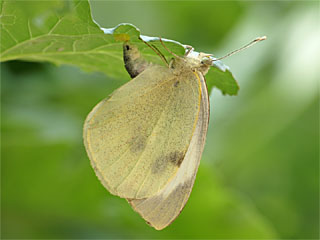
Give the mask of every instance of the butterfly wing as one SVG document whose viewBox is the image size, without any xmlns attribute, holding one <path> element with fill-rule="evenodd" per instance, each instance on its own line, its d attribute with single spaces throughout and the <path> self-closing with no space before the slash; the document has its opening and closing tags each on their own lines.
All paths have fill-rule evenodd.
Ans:
<svg viewBox="0 0 320 240">
<path fill-rule="evenodd" d="M 154 195 L 166 186 L 169 181 L 175 176 L 184 159 L 196 126 L 200 109 L 201 91 L 199 84 L 195 84 L 196 76 L 181 80 L 166 67 L 154 65 L 149 67 L 135 78 L 117 90 L 108 98 L 99 103 L 91 112 L 86 119 L 84 127 L 84 143 L 93 167 L 102 184 L 113 194 L 124 198 L 137 199 L 149 197 Z"/>
<path fill-rule="evenodd" d="M 138 212 L 150 225 L 159 230 L 163 229 L 167 226 L 179 215 L 186 203 L 190 195 L 193 186 L 200 161 L 205 142 L 209 118 L 209 103 L 207 90 L 204 78 L 201 73 L 197 73 L 201 81 L 201 92 L 202 92 L 199 116 L 195 131 L 185 157 L 177 174 L 169 184 L 156 195 L 145 199 L 128 199 L 129 204 L 130 203 L 134 210 Z"/>
</svg>

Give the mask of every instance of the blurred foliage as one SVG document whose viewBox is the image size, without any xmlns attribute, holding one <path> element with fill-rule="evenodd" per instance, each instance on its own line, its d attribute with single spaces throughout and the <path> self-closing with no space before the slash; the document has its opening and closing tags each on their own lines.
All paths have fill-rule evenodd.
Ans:
<svg viewBox="0 0 320 240">
<path fill-rule="evenodd" d="M 261 44 L 226 60 L 239 80 L 241 87 L 238 97 L 224 97 L 215 89 L 211 96 L 211 119 L 206 146 L 193 192 L 184 210 L 171 226 L 160 232 L 148 227 L 136 212 L 132 210 L 125 200 L 112 196 L 104 189 L 95 175 L 86 155 L 82 141 L 82 124 L 87 114 L 98 102 L 124 83 L 125 79 L 108 78 L 102 73 L 85 73 L 74 67 L 14 61 L 1 64 L 1 135 L 1 238 L 217 238 L 293 239 L 302 238 L 319 238 L 319 118 L 318 65 L 320 57 L 317 2 L 162 2 L 92 1 L 93 18 L 103 27 L 114 26 L 122 22 L 130 22 L 140 27 L 146 35 L 165 37 L 193 45 L 198 51 L 211 52 L 218 56 L 222 55 L 259 35 L 267 35 L 269 39 Z"/>
</svg>

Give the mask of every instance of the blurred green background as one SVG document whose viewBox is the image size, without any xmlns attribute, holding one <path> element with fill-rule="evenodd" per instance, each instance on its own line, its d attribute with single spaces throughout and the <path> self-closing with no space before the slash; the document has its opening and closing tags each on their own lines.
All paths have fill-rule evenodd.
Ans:
<svg viewBox="0 0 320 240">
<path fill-rule="evenodd" d="M 211 93 L 211 117 L 206 146 L 192 194 L 184 210 L 172 225 L 161 231 L 157 231 L 145 224 L 123 199 L 110 195 L 99 182 L 91 167 L 82 142 L 82 125 L 87 114 L 98 102 L 124 83 L 121 79 L 111 79 L 101 73 L 86 73 L 75 67 L 66 66 L 56 67 L 47 63 L 33 63 L 14 61 L 1 64 L 1 131 L 2 137 L 1 154 L 1 238 L 180 238 L 257 239 L 319 239 L 319 94 L 318 90 L 319 70 L 319 2 L 259 1 L 224 2 L 216 1 L 179 1 L 173 2 L 161 1 L 91 1 L 94 20 L 103 27 L 112 27 L 124 21 L 136 25 L 144 35 L 165 37 L 191 45 L 197 50 L 221 56 L 258 36 L 267 35 L 268 40 L 223 61 L 231 68 L 241 87 L 238 97 L 223 97 L 217 89 Z"/>
</svg>

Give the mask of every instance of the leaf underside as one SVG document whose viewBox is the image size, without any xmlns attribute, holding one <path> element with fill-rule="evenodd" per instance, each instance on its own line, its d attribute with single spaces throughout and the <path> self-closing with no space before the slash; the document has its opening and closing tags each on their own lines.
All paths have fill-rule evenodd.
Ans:
<svg viewBox="0 0 320 240">
<path fill-rule="evenodd" d="M 12 60 L 39 61 L 46 61 L 59 65 L 64 64 L 75 65 L 86 71 L 95 71 L 102 72 L 113 77 L 129 79 L 128 75 L 124 68 L 122 53 L 122 46 L 124 41 L 129 41 L 137 45 L 143 56 L 148 61 L 160 64 L 163 64 L 162 60 L 156 53 L 140 40 L 140 37 L 156 47 L 168 59 L 172 58 L 171 54 L 163 48 L 158 38 L 153 38 L 140 35 L 140 30 L 131 24 L 120 24 L 114 28 L 108 29 L 101 28 L 92 19 L 90 7 L 88 1 L 79 0 L 67 1 L 47 1 L 43 2 L 35 1 L 10 1 L 6 0 L 0 2 L 0 31 L 1 39 L 0 56 L 1 62 Z M 238 85 L 228 68 L 220 62 L 220 63 L 213 66 L 206 76 L 207 81 L 208 91 L 215 87 L 221 90 L 223 94 L 236 95 L 239 89 Z M 180 43 L 171 40 L 163 39 L 167 48 L 178 55 L 182 56 L 185 51 L 184 46 Z"/>
</svg>

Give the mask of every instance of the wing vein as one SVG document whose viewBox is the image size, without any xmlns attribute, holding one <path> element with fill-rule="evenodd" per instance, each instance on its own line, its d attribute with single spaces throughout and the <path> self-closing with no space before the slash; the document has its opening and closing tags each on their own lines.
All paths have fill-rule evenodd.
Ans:
<svg viewBox="0 0 320 240">
<path fill-rule="evenodd" d="M 171 98 L 173 95 L 172 93 L 171 96 L 167 101 L 166 104 L 163 108 L 159 117 L 154 125 L 150 134 L 147 138 L 147 140 L 149 139 L 153 132 L 154 132 L 155 128 L 159 122 L 159 121 L 163 115 L 165 111 L 164 110 L 166 109 L 170 102 Z M 130 171 L 128 175 L 124 177 L 124 179 L 120 182 L 121 183 L 114 188 L 117 189 L 125 182 L 125 181 L 131 174 L 138 164 L 139 163 L 144 152 L 142 152 L 138 157 L 138 158 L 135 164 L 131 170 Z M 171 89 L 172 91 L 172 88 Z"/>
</svg>

